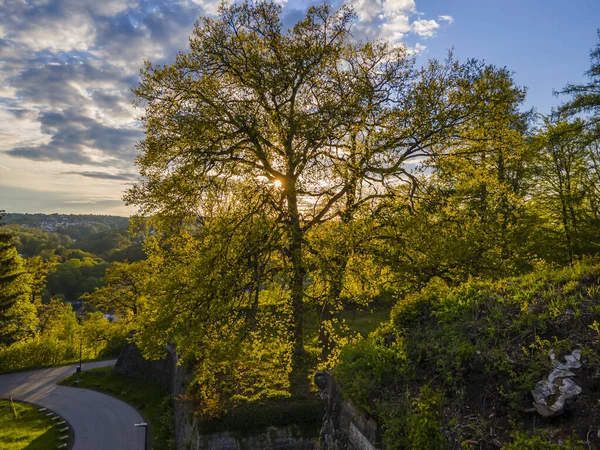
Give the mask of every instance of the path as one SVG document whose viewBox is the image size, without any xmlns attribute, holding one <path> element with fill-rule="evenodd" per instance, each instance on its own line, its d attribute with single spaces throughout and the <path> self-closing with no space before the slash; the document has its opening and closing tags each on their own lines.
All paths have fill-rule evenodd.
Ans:
<svg viewBox="0 0 600 450">
<path fill-rule="evenodd" d="M 0 375 L 0 398 L 6 398 L 10 395 L 16 400 L 24 401 L 48 408 L 63 417 L 73 427 L 75 438 L 73 450 L 143 450 L 144 428 L 134 428 L 133 424 L 144 421 L 139 413 L 131 406 L 113 397 L 91 390 L 59 386 L 54 384 L 75 372 L 75 365 Z M 113 365 L 115 360 L 83 364 L 83 370 Z"/>
</svg>

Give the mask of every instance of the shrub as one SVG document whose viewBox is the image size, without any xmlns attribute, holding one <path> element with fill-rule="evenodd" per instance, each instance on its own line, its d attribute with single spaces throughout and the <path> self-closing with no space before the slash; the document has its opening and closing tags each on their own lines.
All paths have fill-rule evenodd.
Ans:
<svg viewBox="0 0 600 450">
<path fill-rule="evenodd" d="M 67 342 L 55 340 L 30 340 L 32 341 L 18 342 L 13 344 L 0 350 L 0 372 L 6 372 L 15 371 L 30 368 L 58 365 L 76 361 L 79 356 L 79 352 L 74 346 L 70 346 Z"/>
<path fill-rule="evenodd" d="M 384 439 L 390 448 L 442 448 L 443 435 L 450 436 L 454 446 L 477 437 L 488 442 L 500 439 L 507 441 L 511 433 L 522 428 L 523 418 L 522 411 L 531 408 L 531 389 L 552 370 L 548 355 L 551 348 L 559 359 L 578 347 L 582 353 L 587 377 L 583 376 L 577 380 L 589 394 L 578 398 L 579 410 L 591 410 L 600 399 L 594 376 L 600 372 L 599 316 L 600 302 L 599 290 L 600 266 L 592 261 L 585 261 L 572 267 L 558 270 L 545 269 L 520 278 L 511 278 L 495 282 L 472 280 L 451 289 L 436 278 L 420 292 L 406 297 L 394 306 L 389 323 L 384 324 L 366 340 L 344 347 L 334 374 L 344 396 L 378 420 L 384 430 Z M 516 435 L 514 448 L 536 448 L 537 442 L 545 442 L 543 437 Z M 580 432 L 579 419 L 572 419 L 565 427 L 572 432 Z M 597 423 L 599 418 L 592 413 L 582 416 L 586 422 Z M 425 439 L 429 439 L 427 447 L 420 447 Z M 555 427 L 550 421 L 541 427 Z"/>
</svg>

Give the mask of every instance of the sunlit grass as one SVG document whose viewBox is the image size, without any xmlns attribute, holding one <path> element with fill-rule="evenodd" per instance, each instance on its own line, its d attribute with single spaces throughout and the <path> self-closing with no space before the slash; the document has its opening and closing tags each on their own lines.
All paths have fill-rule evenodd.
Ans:
<svg viewBox="0 0 600 450">
<path fill-rule="evenodd" d="M 369 333 L 375 331 L 380 324 L 389 320 L 390 316 L 391 306 L 385 305 L 380 305 L 376 307 L 363 309 L 355 308 L 349 308 L 343 311 L 339 315 L 339 319 L 343 320 L 349 328 L 350 332 L 360 334 L 363 338 L 367 337 Z M 319 321 L 315 312 L 311 311 L 306 314 L 305 319 L 305 334 L 307 341 L 315 337 L 318 331 L 319 325 Z"/>
<path fill-rule="evenodd" d="M 372 332 L 376 330 L 380 324 L 389 320 L 391 307 L 380 307 L 375 308 L 362 310 L 355 309 L 353 310 L 347 310 L 342 313 L 342 318 L 345 319 L 350 329 L 365 338 Z"/>
<path fill-rule="evenodd" d="M 59 432 L 55 422 L 53 421 L 43 413 L 39 412 L 37 407 L 31 405 L 15 402 L 14 404 L 18 418 L 15 418 L 14 413 L 9 401 L 5 400 L 0 400 L 0 449 L 5 450 L 18 450 L 22 449 L 33 450 L 38 450 L 55 449 L 58 445 Z"/>
</svg>

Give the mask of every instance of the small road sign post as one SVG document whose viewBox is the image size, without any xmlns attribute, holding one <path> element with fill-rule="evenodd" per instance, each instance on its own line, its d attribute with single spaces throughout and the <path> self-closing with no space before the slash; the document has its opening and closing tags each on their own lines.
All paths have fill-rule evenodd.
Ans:
<svg viewBox="0 0 600 450">
<path fill-rule="evenodd" d="M 148 424 L 144 422 L 138 424 L 134 424 L 134 427 L 143 427 L 144 429 L 144 450 L 147 450 L 147 440 L 148 428 Z"/>
</svg>

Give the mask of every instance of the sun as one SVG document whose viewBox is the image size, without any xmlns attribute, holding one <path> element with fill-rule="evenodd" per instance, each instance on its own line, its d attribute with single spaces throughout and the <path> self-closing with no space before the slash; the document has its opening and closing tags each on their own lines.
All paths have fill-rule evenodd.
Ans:
<svg viewBox="0 0 600 450">
<path fill-rule="evenodd" d="M 274 187 L 278 189 L 282 187 L 282 181 L 278 179 L 275 179 L 273 182 Z"/>
</svg>

